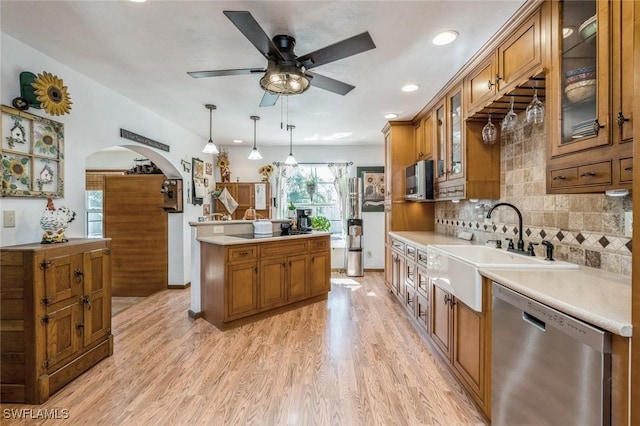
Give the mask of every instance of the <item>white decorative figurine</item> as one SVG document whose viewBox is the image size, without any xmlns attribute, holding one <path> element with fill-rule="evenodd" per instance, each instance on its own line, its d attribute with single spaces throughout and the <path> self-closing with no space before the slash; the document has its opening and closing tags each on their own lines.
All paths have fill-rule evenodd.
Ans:
<svg viewBox="0 0 640 426">
<path fill-rule="evenodd" d="M 69 241 L 65 237 L 65 231 L 69 223 L 75 219 L 76 213 L 68 208 L 63 206 L 57 209 L 54 206 L 52 198 L 47 198 L 47 204 L 40 222 L 41 227 L 44 231 L 41 243 L 45 244 L 56 243 L 61 243 Z"/>
</svg>

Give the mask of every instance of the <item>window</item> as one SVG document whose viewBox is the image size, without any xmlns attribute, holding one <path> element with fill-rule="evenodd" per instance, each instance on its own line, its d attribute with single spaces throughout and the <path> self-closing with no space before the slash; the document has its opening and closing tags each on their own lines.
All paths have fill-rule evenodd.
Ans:
<svg viewBox="0 0 640 426">
<path fill-rule="evenodd" d="M 331 225 L 330 232 L 334 234 L 342 234 L 343 230 L 340 212 L 340 201 L 334 185 L 334 176 L 326 165 L 298 165 L 291 174 L 288 180 L 288 188 L 287 201 L 286 205 L 282 206 L 281 217 L 287 217 L 287 211 L 286 210 L 289 203 L 293 203 L 297 209 L 312 209 L 312 216 L 324 216 L 330 221 Z"/>
<path fill-rule="evenodd" d="M 86 234 L 88 238 L 99 238 L 103 237 L 103 191 L 93 190 L 87 190 L 85 193 L 86 197 L 85 201 L 86 213 L 86 223 L 87 225 Z"/>
</svg>

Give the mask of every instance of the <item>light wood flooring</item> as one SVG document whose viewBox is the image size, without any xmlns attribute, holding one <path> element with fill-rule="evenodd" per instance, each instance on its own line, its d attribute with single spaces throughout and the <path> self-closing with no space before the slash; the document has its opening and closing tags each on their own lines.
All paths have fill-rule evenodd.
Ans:
<svg viewBox="0 0 640 426">
<path fill-rule="evenodd" d="M 1 404 L 2 424 L 171 425 L 485 425 L 485 420 L 452 376 L 432 354 L 385 288 L 382 273 L 368 273 L 362 278 L 335 277 L 328 300 L 259 321 L 224 333 L 202 319 L 192 320 L 188 316 L 190 290 L 166 290 L 146 298 L 113 318 L 114 355 L 104 360 L 61 390 L 40 406 Z M 7 421 L 5 409 L 22 409 L 68 409 L 69 420 Z"/>
<path fill-rule="evenodd" d="M 145 297 L 120 297 L 112 296 L 112 316 L 115 316 L 145 299 Z"/>
</svg>

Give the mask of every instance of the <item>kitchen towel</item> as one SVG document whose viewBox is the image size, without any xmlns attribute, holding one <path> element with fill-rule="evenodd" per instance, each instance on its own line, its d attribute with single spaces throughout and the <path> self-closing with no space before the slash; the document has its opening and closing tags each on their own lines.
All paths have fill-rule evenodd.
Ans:
<svg viewBox="0 0 640 426">
<path fill-rule="evenodd" d="M 231 195 L 227 189 L 225 187 L 218 197 L 219 200 L 225 207 L 230 214 L 233 214 L 234 212 L 237 208 L 238 204 L 234 198 Z"/>
</svg>

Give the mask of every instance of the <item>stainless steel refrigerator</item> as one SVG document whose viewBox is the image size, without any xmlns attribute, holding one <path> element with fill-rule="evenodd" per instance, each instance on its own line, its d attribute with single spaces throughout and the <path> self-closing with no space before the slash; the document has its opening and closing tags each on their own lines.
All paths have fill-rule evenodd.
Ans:
<svg viewBox="0 0 640 426">
<path fill-rule="evenodd" d="M 360 198 L 361 178 L 354 177 L 348 179 L 348 200 L 347 239 L 347 259 L 346 276 L 363 276 L 363 227 L 363 222 L 361 216 L 361 205 Z"/>
</svg>

